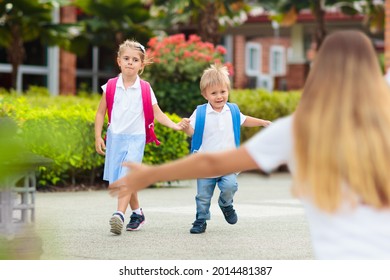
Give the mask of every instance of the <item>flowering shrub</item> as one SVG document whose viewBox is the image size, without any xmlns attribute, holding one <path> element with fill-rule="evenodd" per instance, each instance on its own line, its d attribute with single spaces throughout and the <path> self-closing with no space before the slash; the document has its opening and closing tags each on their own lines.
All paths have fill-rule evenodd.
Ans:
<svg viewBox="0 0 390 280">
<path fill-rule="evenodd" d="M 216 46 L 207 42 L 202 42 L 199 36 L 195 35 L 190 35 L 188 40 L 186 40 L 184 34 L 177 34 L 160 39 L 157 37 L 152 38 L 148 43 L 147 56 L 152 58 L 154 63 L 145 68 L 145 79 L 151 83 L 159 102 L 161 109 L 184 116 L 186 116 L 191 113 L 197 105 L 205 102 L 199 91 L 199 84 L 200 78 L 204 70 L 212 64 L 217 63 L 223 63 L 223 56 L 226 52 L 225 48 L 221 46 Z M 231 76 L 233 73 L 233 66 L 229 63 L 225 63 L 229 70 Z"/>
</svg>

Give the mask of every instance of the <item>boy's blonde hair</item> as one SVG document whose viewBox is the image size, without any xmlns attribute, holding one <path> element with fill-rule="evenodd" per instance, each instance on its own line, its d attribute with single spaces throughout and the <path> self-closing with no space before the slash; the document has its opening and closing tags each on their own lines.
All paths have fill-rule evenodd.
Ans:
<svg viewBox="0 0 390 280">
<path fill-rule="evenodd" d="M 329 212 L 336 211 L 346 201 L 351 205 L 358 203 L 366 204 L 379 209 L 390 207 L 390 91 L 381 72 L 375 51 L 369 38 L 360 31 L 339 31 L 327 36 L 316 56 L 305 85 L 301 100 L 294 115 L 294 150 L 297 167 L 294 189 L 298 195 L 308 196 L 319 208 Z"/>
<path fill-rule="evenodd" d="M 200 81 L 200 89 L 202 94 L 204 94 L 204 92 L 207 88 L 211 86 L 222 85 L 226 85 L 229 91 L 230 89 L 230 84 L 229 73 L 227 67 L 220 64 L 213 64 L 208 68 L 204 71 Z"/>
<path fill-rule="evenodd" d="M 140 71 L 140 74 L 142 74 L 144 70 L 144 67 L 153 63 L 151 59 L 147 56 L 145 47 L 143 45 L 136 41 L 127 39 L 121 45 L 120 43 L 117 54 L 118 59 L 123 54 L 124 50 L 124 49 L 129 48 L 135 50 L 139 52 L 142 64 L 142 67 Z"/>
</svg>

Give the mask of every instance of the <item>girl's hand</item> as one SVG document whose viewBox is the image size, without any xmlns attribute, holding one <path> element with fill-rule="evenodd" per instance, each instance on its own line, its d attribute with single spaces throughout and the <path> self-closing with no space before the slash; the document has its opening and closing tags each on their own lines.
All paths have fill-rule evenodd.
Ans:
<svg viewBox="0 0 390 280">
<path fill-rule="evenodd" d="M 263 126 L 264 127 L 268 127 L 271 123 L 272 125 L 272 122 L 267 120 L 264 120 L 263 123 L 262 127 Z"/>
<path fill-rule="evenodd" d="M 103 152 L 107 149 L 106 148 L 104 140 L 100 137 L 101 138 L 96 138 L 95 143 L 95 148 L 98 154 L 103 155 L 105 155 L 105 152 Z"/>
<path fill-rule="evenodd" d="M 190 119 L 188 118 L 184 118 L 177 124 L 179 125 L 181 129 L 179 130 L 185 130 L 189 128 L 190 123 Z"/>
</svg>

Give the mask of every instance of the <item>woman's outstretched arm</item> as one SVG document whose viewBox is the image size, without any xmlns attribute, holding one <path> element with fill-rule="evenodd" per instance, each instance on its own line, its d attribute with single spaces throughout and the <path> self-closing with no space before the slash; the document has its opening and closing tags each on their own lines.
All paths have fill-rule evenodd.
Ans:
<svg viewBox="0 0 390 280">
<path fill-rule="evenodd" d="M 241 171 L 257 169 L 258 167 L 254 160 L 250 156 L 245 147 L 241 146 L 240 148 L 216 153 L 197 153 L 165 164 L 152 166 L 134 163 L 127 163 L 125 164 L 130 170 L 126 176 L 116 181 L 109 186 L 109 191 L 111 195 L 118 196 L 130 196 L 131 193 L 147 187 L 157 182 L 166 181 L 170 181 L 218 176 Z"/>
</svg>

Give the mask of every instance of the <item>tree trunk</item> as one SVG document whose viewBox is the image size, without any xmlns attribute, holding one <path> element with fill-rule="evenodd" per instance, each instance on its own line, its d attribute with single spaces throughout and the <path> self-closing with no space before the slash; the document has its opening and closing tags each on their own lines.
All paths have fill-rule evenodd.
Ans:
<svg viewBox="0 0 390 280">
<path fill-rule="evenodd" d="M 8 49 L 7 50 L 8 59 L 12 66 L 11 78 L 12 84 L 12 89 L 16 89 L 17 78 L 19 69 L 19 67 L 23 62 L 23 61 L 25 54 L 25 50 L 22 38 L 20 35 L 20 30 L 19 26 L 13 26 L 11 27 L 13 36 L 12 41 Z"/>
<path fill-rule="evenodd" d="M 325 26 L 325 21 L 324 16 L 325 18 L 325 12 L 324 8 L 325 0 L 314 0 L 314 14 L 316 22 L 315 32 L 314 37 L 314 39 L 316 43 L 316 50 L 319 50 L 320 47 L 327 34 L 327 32 Z"/>
<path fill-rule="evenodd" d="M 219 25 L 218 19 L 217 8 L 215 3 L 211 2 L 212 3 L 207 3 L 205 9 L 200 12 L 199 16 L 198 27 L 199 35 L 203 41 L 209 42 L 213 44 L 214 45 L 216 45 L 220 43 Z"/>
<path fill-rule="evenodd" d="M 125 39 L 124 40 L 124 36 L 122 32 L 120 31 L 119 31 L 115 33 L 115 37 L 116 45 L 118 46 L 123 43 Z"/>
</svg>

